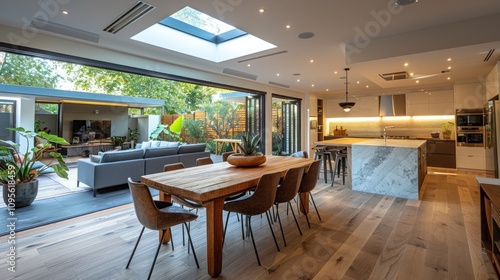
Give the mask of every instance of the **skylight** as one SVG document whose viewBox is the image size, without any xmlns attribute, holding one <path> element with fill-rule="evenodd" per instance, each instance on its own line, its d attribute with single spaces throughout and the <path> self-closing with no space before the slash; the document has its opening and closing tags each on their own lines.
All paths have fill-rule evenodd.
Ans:
<svg viewBox="0 0 500 280">
<path fill-rule="evenodd" d="M 236 28 L 219 20 L 187 6 L 180 10 L 169 17 L 180 21 L 198 28 L 210 33 L 217 35 L 236 29 Z"/>
<path fill-rule="evenodd" d="M 255 53 L 277 47 L 276 46 L 208 15 L 187 6 L 156 24 L 135 35 L 131 39 L 163 48 L 208 60 L 215 62 L 220 62 Z"/>
</svg>

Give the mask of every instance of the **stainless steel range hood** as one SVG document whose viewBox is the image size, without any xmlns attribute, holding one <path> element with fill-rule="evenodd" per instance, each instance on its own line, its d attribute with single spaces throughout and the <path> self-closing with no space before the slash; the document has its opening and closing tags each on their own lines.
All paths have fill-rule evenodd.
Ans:
<svg viewBox="0 0 500 280">
<path fill-rule="evenodd" d="M 379 96 L 379 116 L 406 116 L 406 98 L 405 94 L 399 94 L 397 95 L 389 95 Z"/>
</svg>

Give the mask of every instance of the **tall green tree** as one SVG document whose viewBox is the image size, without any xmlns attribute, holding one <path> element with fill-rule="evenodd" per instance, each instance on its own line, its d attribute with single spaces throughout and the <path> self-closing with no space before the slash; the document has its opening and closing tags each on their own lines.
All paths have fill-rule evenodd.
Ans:
<svg viewBox="0 0 500 280">
<path fill-rule="evenodd" d="M 47 88 L 57 88 L 58 83 L 62 78 L 58 73 L 58 62 L 45 59 L 21 55 L 18 55 L 7 53 L 0 69 L 0 83 Z"/>
</svg>

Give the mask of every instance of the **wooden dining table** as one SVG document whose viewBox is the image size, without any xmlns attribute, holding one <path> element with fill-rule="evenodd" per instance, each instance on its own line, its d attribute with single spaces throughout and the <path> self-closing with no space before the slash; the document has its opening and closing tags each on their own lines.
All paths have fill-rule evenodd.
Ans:
<svg viewBox="0 0 500 280">
<path fill-rule="evenodd" d="M 209 276 L 218 277 L 222 272 L 223 232 L 223 213 L 224 199 L 229 196 L 240 193 L 257 185 L 259 180 L 263 174 L 278 172 L 282 172 L 282 176 L 291 168 L 307 166 L 313 161 L 312 159 L 266 155 L 266 163 L 259 166 L 250 168 L 244 168 L 233 166 L 226 162 L 212 164 L 141 176 L 141 181 L 148 186 L 160 190 L 160 199 L 169 201 L 171 195 L 179 196 L 202 204 L 206 209 L 207 266 Z M 308 206 L 308 194 L 300 196 L 304 203 Z"/>
</svg>

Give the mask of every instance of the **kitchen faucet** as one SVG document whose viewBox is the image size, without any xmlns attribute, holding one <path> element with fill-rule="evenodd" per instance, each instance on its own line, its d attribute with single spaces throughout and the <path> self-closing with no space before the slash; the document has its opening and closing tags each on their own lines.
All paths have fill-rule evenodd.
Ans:
<svg viewBox="0 0 500 280">
<path fill-rule="evenodd" d="M 395 126 L 385 126 L 383 132 L 384 144 L 386 144 L 386 129 L 389 128 L 395 128 Z"/>
</svg>

